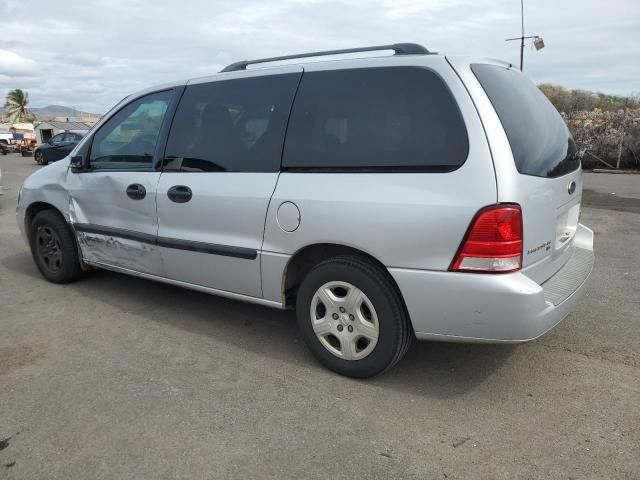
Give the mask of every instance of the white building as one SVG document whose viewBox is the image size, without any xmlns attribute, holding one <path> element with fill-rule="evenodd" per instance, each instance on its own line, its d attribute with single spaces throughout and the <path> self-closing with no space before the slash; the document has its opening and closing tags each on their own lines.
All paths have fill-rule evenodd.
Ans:
<svg viewBox="0 0 640 480">
<path fill-rule="evenodd" d="M 32 123 L 20 123 L 8 124 L 4 123 L 0 125 L 0 139 L 4 139 L 10 141 L 11 144 L 14 141 L 25 141 L 35 139 L 34 131 L 34 127 Z"/>
<path fill-rule="evenodd" d="M 36 141 L 40 144 L 46 143 L 49 139 L 58 134 L 66 131 L 75 133 L 86 134 L 90 129 L 92 127 L 83 122 L 70 122 L 48 121 L 44 121 L 35 126 L 35 133 Z"/>
</svg>

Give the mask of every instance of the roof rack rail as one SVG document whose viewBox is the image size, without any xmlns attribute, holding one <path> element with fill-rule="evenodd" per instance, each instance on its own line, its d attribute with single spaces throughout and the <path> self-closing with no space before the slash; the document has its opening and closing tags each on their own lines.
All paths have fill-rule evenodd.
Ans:
<svg viewBox="0 0 640 480">
<path fill-rule="evenodd" d="M 223 68 L 220 72 L 227 72 L 245 70 L 248 65 L 293 59 L 333 55 L 363 52 L 387 50 L 394 50 L 395 55 L 408 55 L 433 54 L 436 52 L 431 52 L 421 45 L 413 43 L 399 43 L 395 44 L 334 50 L 313 52 L 291 55 L 250 60 L 246 60 L 235 62 Z"/>
</svg>

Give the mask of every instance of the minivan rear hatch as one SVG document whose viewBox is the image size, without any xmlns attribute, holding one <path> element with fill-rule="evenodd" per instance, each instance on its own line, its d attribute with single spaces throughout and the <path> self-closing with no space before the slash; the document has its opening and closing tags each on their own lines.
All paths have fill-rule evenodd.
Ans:
<svg viewBox="0 0 640 480">
<path fill-rule="evenodd" d="M 523 272 L 541 284 L 559 270 L 571 256 L 574 236 L 578 225 L 582 192 L 582 180 L 579 155 L 572 137 L 562 117 L 539 89 L 519 71 L 502 65 L 477 63 L 471 65 L 471 69 L 484 90 L 499 118 L 509 143 L 515 169 L 496 166 L 499 202 L 513 202 L 521 204 L 523 221 Z"/>
</svg>

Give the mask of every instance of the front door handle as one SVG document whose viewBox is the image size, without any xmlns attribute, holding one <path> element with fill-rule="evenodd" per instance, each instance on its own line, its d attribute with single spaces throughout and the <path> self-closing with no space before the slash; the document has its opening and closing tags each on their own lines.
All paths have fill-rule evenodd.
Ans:
<svg viewBox="0 0 640 480">
<path fill-rule="evenodd" d="M 174 202 L 179 203 L 185 203 L 191 200 L 192 196 L 192 192 L 190 188 L 186 186 L 182 185 L 171 186 L 167 192 L 168 198 Z"/>
<path fill-rule="evenodd" d="M 139 184 L 131 184 L 126 188 L 126 193 L 130 198 L 135 200 L 139 200 L 143 199 L 146 195 L 146 190 L 143 185 Z"/>
</svg>

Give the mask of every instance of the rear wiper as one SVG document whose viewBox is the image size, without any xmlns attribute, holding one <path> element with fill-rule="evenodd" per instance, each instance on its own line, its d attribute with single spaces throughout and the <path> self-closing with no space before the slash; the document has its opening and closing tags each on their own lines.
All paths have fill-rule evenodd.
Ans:
<svg viewBox="0 0 640 480">
<path fill-rule="evenodd" d="M 583 150 L 578 150 L 575 152 L 573 154 L 571 158 L 574 160 L 581 160 L 585 155 L 587 151 L 586 149 L 581 149 Z"/>
</svg>

